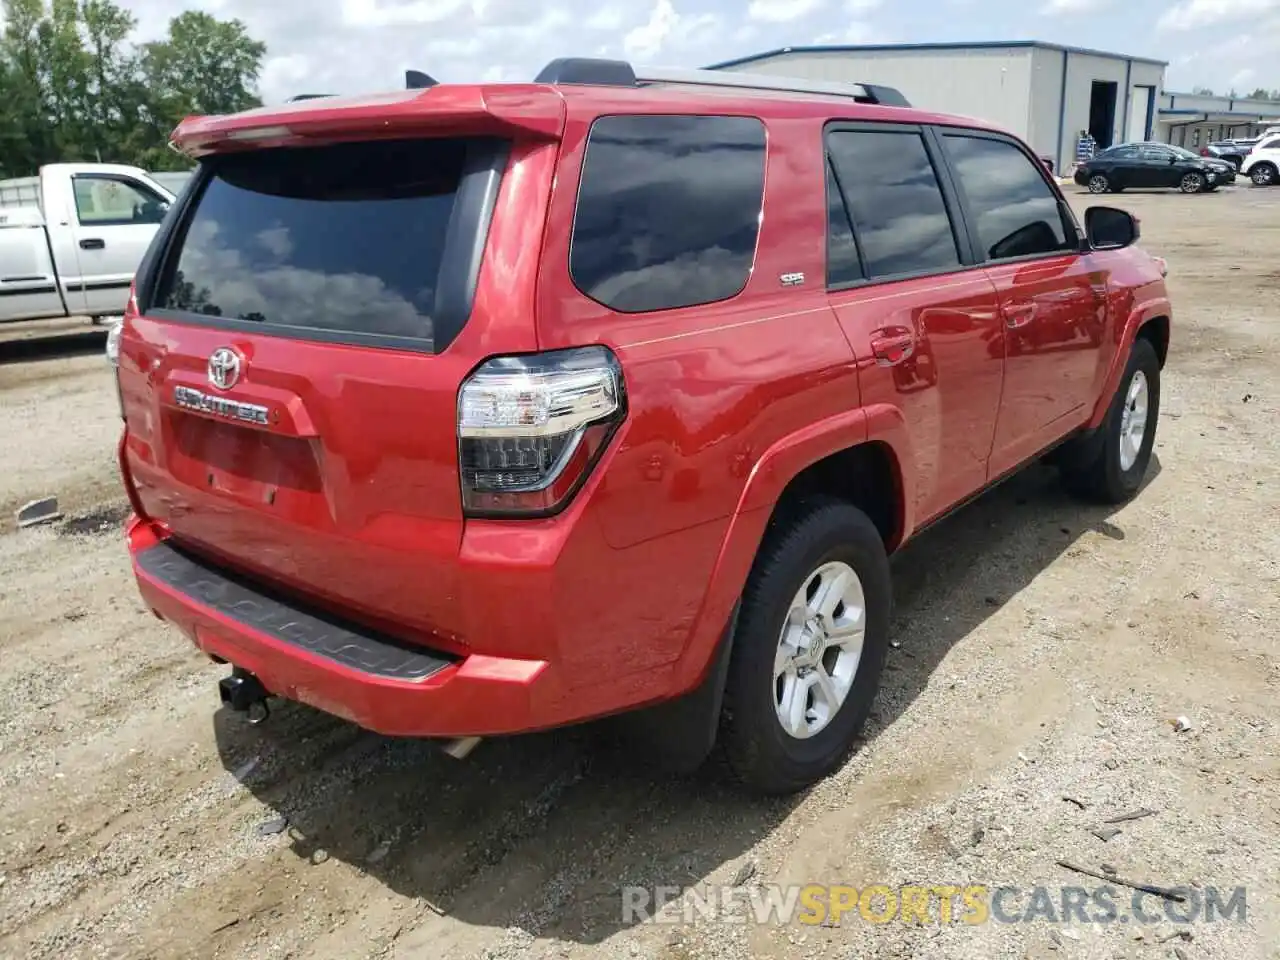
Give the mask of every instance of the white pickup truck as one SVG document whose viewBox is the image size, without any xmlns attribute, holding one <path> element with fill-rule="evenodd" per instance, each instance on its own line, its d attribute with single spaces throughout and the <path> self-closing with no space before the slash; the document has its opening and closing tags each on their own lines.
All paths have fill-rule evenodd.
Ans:
<svg viewBox="0 0 1280 960">
<path fill-rule="evenodd" d="M 121 164 L 47 164 L 37 176 L 0 181 L 0 321 L 41 319 L 71 316 L 107 317 L 123 313 L 131 281 L 152 238 L 175 196 L 146 171 Z"/>
</svg>

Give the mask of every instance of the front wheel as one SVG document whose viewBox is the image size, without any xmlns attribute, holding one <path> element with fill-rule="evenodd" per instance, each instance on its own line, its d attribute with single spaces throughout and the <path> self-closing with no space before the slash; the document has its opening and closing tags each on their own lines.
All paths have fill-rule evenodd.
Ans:
<svg viewBox="0 0 1280 960">
<path fill-rule="evenodd" d="M 1089 178 L 1087 186 L 1090 194 L 1104 194 L 1110 191 L 1112 188 L 1108 178 L 1104 175 L 1100 174 L 1095 174 Z"/>
<path fill-rule="evenodd" d="M 1073 491 L 1089 499 L 1111 504 L 1121 504 L 1132 498 L 1141 486 L 1150 462 L 1158 418 L 1160 395 L 1160 363 L 1154 347 L 1147 338 L 1138 338 L 1133 344 L 1127 365 L 1104 421 L 1095 434 L 1064 449 L 1059 461 L 1064 478 Z"/>
<path fill-rule="evenodd" d="M 1180 191 L 1186 194 L 1191 194 L 1198 193 L 1204 190 L 1205 184 L 1205 180 L 1203 176 L 1197 173 L 1191 172 L 1185 174 L 1181 179 L 1179 187 Z"/>
<path fill-rule="evenodd" d="M 879 682 L 887 650 L 892 595 L 888 562 L 881 534 L 863 512 L 841 500 L 821 499 L 810 503 L 766 536 L 744 592 L 726 687 L 722 734 L 727 760 L 738 778 L 749 787 L 768 795 L 799 791 L 832 772 L 846 756 L 869 713 Z"/>
<path fill-rule="evenodd" d="M 1250 176 L 1252 183 L 1258 186 L 1269 186 L 1275 184 L 1278 178 L 1278 172 L 1276 167 L 1269 163 L 1264 162 L 1256 165 L 1251 171 Z"/>
</svg>

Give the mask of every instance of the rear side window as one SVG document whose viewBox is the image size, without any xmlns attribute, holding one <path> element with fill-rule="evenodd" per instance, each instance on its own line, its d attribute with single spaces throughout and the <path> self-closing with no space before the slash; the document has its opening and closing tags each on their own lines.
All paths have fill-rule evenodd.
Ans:
<svg viewBox="0 0 1280 960">
<path fill-rule="evenodd" d="M 570 272 L 576 287 L 596 301 L 619 312 L 642 312 L 704 304 L 733 297 L 745 287 L 753 265 L 763 198 L 765 135 L 763 124 L 753 117 L 665 116 L 604 116 L 592 124 L 584 160 L 571 243 Z"/>
<path fill-rule="evenodd" d="M 956 239 L 936 173 L 919 131 L 862 131 L 838 130 L 828 133 L 827 145 L 863 257 L 867 277 L 874 279 L 910 274 L 938 272 L 956 268 L 960 262 Z"/>
<path fill-rule="evenodd" d="M 175 264 L 160 284 L 153 307 L 306 331 L 345 334 L 320 339 L 408 338 L 431 342 L 441 290 L 453 273 L 446 258 L 451 220 L 465 234 L 467 212 L 456 202 L 469 156 L 482 149 L 474 140 L 436 139 L 343 144 L 312 148 L 265 150 L 216 158 L 181 232 Z"/>
<path fill-rule="evenodd" d="M 1068 230 L 1058 198 L 1046 182 L 1041 168 L 1011 142 L 997 139 L 947 134 L 943 139 L 966 201 L 981 253 L 990 260 L 1049 254 L 1071 249 L 1075 230 Z"/>
<path fill-rule="evenodd" d="M 860 259 L 847 210 L 832 168 L 828 161 L 826 179 L 827 219 L 828 223 L 827 244 L 827 286 L 836 286 L 864 279 Z"/>
</svg>

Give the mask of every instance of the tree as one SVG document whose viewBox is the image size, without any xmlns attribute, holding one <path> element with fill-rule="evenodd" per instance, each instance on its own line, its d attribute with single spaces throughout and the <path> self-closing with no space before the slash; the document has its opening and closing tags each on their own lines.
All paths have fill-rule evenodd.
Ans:
<svg viewBox="0 0 1280 960">
<path fill-rule="evenodd" d="M 110 0 L 0 0 L 4 30 L 0 45 L 0 177 L 30 174 L 47 162 L 97 160 L 129 163 L 152 169 L 182 168 L 187 162 L 167 148 L 168 137 L 179 121 L 191 113 L 232 113 L 260 103 L 255 89 L 266 50 L 239 20 L 223 21 L 202 12 L 188 12 L 171 19 L 166 39 L 138 47 L 130 44 L 136 18 Z"/>
<path fill-rule="evenodd" d="M 1214 92 L 1211 88 L 1200 86 L 1202 87 L 1193 87 L 1192 93 L 1195 95 L 1206 96 L 1215 96 Z"/>
<path fill-rule="evenodd" d="M 1271 93 L 1265 88 L 1257 88 L 1248 95 L 1248 99 L 1261 100 L 1268 100 L 1272 99 Z"/>
</svg>

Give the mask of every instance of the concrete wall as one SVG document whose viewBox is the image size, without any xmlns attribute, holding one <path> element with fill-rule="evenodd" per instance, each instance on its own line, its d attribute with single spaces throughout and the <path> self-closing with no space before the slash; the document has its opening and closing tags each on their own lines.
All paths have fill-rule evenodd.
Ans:
<svg viewBox="0 0 1280 960">
<path fill-rule="evenodd" d="M 732 66 L 737 71 L 835 81 L 880 83 L 898 88 L 913 106 L 938 112 L 974 118 L 1005 129 L 1021 137 L 1027 137 L 1030 108 L 1032 48 L 981 48 L 949 51 L 931 50 L 795 52 Z"/>
</svg>

